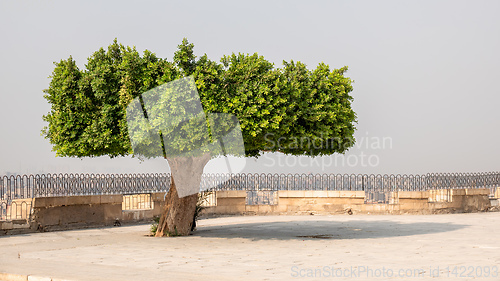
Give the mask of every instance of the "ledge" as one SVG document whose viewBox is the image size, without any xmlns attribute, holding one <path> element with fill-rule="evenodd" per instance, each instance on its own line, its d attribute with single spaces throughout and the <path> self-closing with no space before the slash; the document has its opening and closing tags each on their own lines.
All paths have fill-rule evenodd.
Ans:
<svg viewBox="0 0 500 281">
<path fill-rule="evenodd" d="M 104 204 L 121 204 L 123 200 L 123 195 L 87 195 L 85 196 L 67 196 L 51 197 L 47 197 L 35 198 L 33 204 L 33 208 L 42 208 L 63 206 L 78 205 Z"/>
<path fill-rule="evenodd" d="M 429 192 L 427 191 L 398 191 L 397 194 L 398 194 L 398 198 L 403 199 L 428 199 L 429 195 Z"/>
<path fill-rule="evenodd" d="M 216 197 L 219 198 L 242 198 L 240 197 L 246 198 L 247 193 L 246 192 L 248 191 L 242 190 L 231 190 L 229 191 L 216 191 Z"/>
<path fill-rule="evenodd" d="M 489 196 L 490 192 L 489 188 L 479 188 L 477 189 L 465 189 L 465 195 L 484 195 Z"/>
</svg>

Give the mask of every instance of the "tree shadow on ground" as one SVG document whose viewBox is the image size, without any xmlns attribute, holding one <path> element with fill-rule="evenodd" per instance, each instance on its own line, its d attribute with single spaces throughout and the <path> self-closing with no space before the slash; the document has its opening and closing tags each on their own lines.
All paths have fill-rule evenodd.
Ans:
<svg viewBox="0 0 500 281">
<path fill-rule="evenodd" d="M 202 237 L 225 238 L 241 238 L 255 240 L 267 239 L 286 240 L 298 239 L 303 240 L 308 239 L 312 240 L 327 239 L 371 239 L 393 237 L 400 237 L 447 232 L 453 231 L 468 227 L 466 225 L 451 223 L 422 222 L 404 223 L 384 220 L 370 221 L 363 220 L 343 221 L 334 221 L 316 220 L 314 221 L 301 221 L 255 222 L 210 226 L 202 226 L 192 233 L 193 236 Z"/>
</svg>

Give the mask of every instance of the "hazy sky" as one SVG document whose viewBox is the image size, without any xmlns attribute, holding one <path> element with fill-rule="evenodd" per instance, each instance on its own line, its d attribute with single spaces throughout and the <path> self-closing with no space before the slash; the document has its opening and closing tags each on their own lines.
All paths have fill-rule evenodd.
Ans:
<svg viewBox="0 0 500 281">
<path fill-rule="evenodd" d="M 259 53 L 280 67 L 282 60 L 300 60 L 313 69 L 322 61 L 334 68 L 349 65 L 348 76 L 354 80 L 353 107 L 358 115 L 357 144 L 343 158 L 334 156 L 320 158 L 315 162 L 310 159 L 270 155 L 247 161 L 246 172 L 381 173 L 474 172 L 500 171 L 500 85 L 500 1 L 217 1 L 56 1 L 0 1 L 0 173 L 75 172 L 113 173 L 164 172 L 169 168 L 164 160 L 147 161 L 141 164 L 136 159 L 103 157 L 90 159 L 56 158 L 49 142 L 39 135 L 43 125 L 42 116 L 51 110 L 41 91 L 48 86 L 54 62 L 72 55 L 80 67 L 84 66 L 87 57 L 99 48 L 110 44 L 115 37 L 124 45 L 134 45 L 141 51 L 148 49 L 171 60 L 178 44 L 186 37 L 195 44 L 195 54 L 206 53 L 213 61 L 233 52 Z"/>
</svg>

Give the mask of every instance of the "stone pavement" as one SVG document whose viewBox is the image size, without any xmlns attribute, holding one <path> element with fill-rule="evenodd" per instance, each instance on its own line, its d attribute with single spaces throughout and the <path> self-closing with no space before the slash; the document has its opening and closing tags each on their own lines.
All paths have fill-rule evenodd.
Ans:
<svg viewBox="0 0 500 281">
<path fill-rule="evenodd" d="M 148 237 L 149 225 L 140 225 L 7 236 L 0 237 L 0 279 L 7 280 L 94 280 L 328 280 L 481 280 L 500 280 L 500 212 L 483 213 L 432 215 L 379 215 L 291 216 L 249 216 L 200 219 L 198 229 L 189 237 L 159 238 Z"/>
</svg>

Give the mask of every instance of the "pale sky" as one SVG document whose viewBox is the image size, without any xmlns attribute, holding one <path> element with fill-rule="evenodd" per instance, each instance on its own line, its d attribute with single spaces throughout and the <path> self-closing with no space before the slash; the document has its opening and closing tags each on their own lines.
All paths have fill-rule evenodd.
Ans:
<svg viewBox="0 0 500 281">
<path fill-rule="evenodd" d="M 244 172 L 365 173 L 394 173 L 419 174 L 431 172 L 484 172 L 500 170 L 500 87 L 498 82 L 500 75 L 500 1 L 492 1 L 228 1 L 71 1 L 5 1 L 0 1 L 0 174 L 11 173 L 66 172 L 120 173 L 167 172 L 169 166 L 161 159 L 139 163 L 137 159 L 103 157 L 90 159 L 56 158 L 49 142 L 39 134 L 43 126 L 42 116 L 51 110 L 41 91 L 48 87 L 54 62 L 72 55 L 80 67 L 84 66 L 87 57 L 99 48 L 108 46 L 115 37 L 124 45 L 134 45 L 141 51 L 148 49 L 169 60 L 184 36 L 194 43 L 197 56 L 206 53 L 213 61 L 233 52 L 259 53 L 279 67 L 283 60 L 303 61 L 310 69 L 323 62 L 336 69 L 348 64 L 350 70 L 345 74 L 354 80 L 353 107 L 358 116 L 357 144 L 342 158 L 334 156 L 315 159 L 269 155 L 247 162 Z"/>
</svg>

